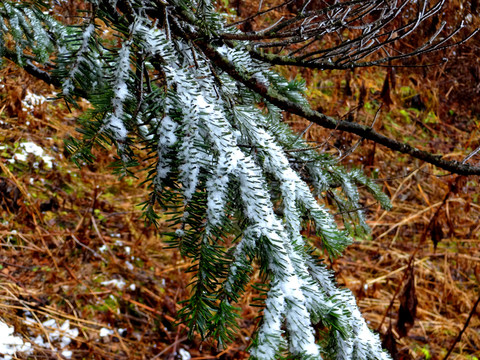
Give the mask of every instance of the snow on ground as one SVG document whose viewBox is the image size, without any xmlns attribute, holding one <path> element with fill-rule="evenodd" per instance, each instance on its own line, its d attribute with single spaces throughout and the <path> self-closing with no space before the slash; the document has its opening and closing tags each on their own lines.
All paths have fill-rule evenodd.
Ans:
<svg viewBox="0 0 480 360">
<path fill-rule="evenodd" d="M 7 325 L 0 317 L 0 360 L 12 360 L 22 356 L 27 356 L 32 354 L 34 350 L 34 346 L 40 347 L 55 351 L 63 358 L 68 359 L 72 358 L 73 352 L 68 347 L 75 338 L 79 336 L 79 329 L 70 326 L 70 322 L 67 320 L 60 325 L 55 319 L 49 319 L 40 323 L 48 335 L 48 340 L 44 334 L 35 336 L 30 332 L 31 337 L 29 341 L 25 341 L 22 337 L 14 335 L 14 327 Z M 99 332 L 99 338 L 111 336 L 115 334 L 114 330 L 103 327 Z M 26 317 L 24 321 L 25 325 L 37 325 L 38 321 L 31 317 L 31 313 L 25 312 Z M 179 355 L 182 360 L 191 360 L 191 355 L 186 349 L 179 349 Z M 119 328 L 118 332 L 122 337 L 125 333 L 126 329 Z"/>
<path fill-rule="evenodd" d="M 48 332 L 49 340 L 42 335 L 32 336 L 31 342 L 24 341 L 22 337 L 14 335 L 14 328 L 8 325 L 0 319 L 0 360 L 10 360 L 19 356 L 20 354 L 29 355 L 33 352 L 33 344 L 44 348 L 48 348 L 59 352 L 65 359 L 70 359 L 72 355 L 72 351 L 67 348 L 70 343 L 75 338 L 80 334 L 78 328 L 71 328 L 68 319 L 60 327 L 55 319 L 49 319 L 41 323 L 42 327 Z M 26 325 L 33 325 L 39 323 L 35 320 L 27 315 L 25 322 Z"/>
<path fill-rule="evenodd" d="M 185 349 L 181 348 L 180 350 L 179 348 L 179 354 L 182 360 L 190 360 L 191 358 L 191 354 L 187 351 Z"/>
<path fill-rule="evenodd" d="M 99 335 L 100 337 L 104 337 L 109 336 L 114 334 L 114 331 L 110 329 L 105 328 L 101 328 L 100 331 Z"/>
<path fill-rule="evenodd" d="M 50 342 L 55 350 L 60 352 L 61 355 L 65 358 L 70 359 L 72 355 L 72 351 L 67 349 L 73 338 L 74 340 L 79 334 L 79 330 L 76 328 L 71 328 L 68 319 L 60 326 L 55 319 L 49 319 L 41 323 L 43 328 L 48 332 L 49 339 L 45 339 L 42 335 L 38 335 L 31 341 L 37 345 L 44 348 L 51 348 Z M 25 321 L 26 325 L 38 323 L 35 319 L 27 316 Z"/>
<path fill-rule="evenodd" d="M 0 317 L 0 360 L 10 360 L 15 359 L 22 355 L 27 356 L 32 354 L 35 346 L 49 349 L 55 351 L 65 359 L 71 359 L 73 353 L 68 347 L 74 339 L 79 336 L 79 331 L 76 327 L 71 327 L 68 319 L 60 325 L 55 319 L 48 319 L 42 322 L 41 326 L 48 335 L 48 340 L 44 334 L 36 335 L 30 330 L 30 340 L 26 341 L 20 336 L 15 336 L 13 326 L 8 326 Z M 31 313 L 27 311 L 24 323 L 28 326 L 38 328 L 38 320 L 31 317 Z M 114 331 L 107 328 L 100 328 L 99 337 L 104 337 L 114 335 Z M 118 331 L 122 336 L 127 330 L 120 328 Z M 182 357 L 182 359 L 191 359 L 188 357 Z"/>
<path fill-rule="evenodd" d="M 44 163 L 47 168 L 52 168 L 54 158 L 46 154 L 43 148 L 32 142 L 21 142 L 15 150 L 12 158 L 7 160 L 8 162 L 13 163 L 17 162 L 17 161 L 21 162 L 25 162 L 29 154 L 31 154 L 39 158 L 43 159 Z M 7 148 L 5 145 L 1 145 L 0 150 L 3 150 Z M 33 165 L 34 167 L 38 167 L 39 163 L 35 162 Z"/>
<path fill-rule="evenodd" d="M 25 97 L 22 101 L 22 110 L 25 111 L 29 111 L 29 112 L 33 111 L 36 106 L 42 105 L 46 100 L 47 102 L 47 98 L 42 95 L 38 95 L 33 93 L 28 90 Z"/>
<path fill-rule="evenodd" d="M 32 345 L 28 342 L 24 342 L 22 338 L 14 335 L 14 327 L 9 326 L 0 319 L 0 355 L 0 359 L 7 360 L 11 360 L 14 356 L 16 359 L 18 353 L 30 354 L 32 351 Z"/>
<path fill-rule="evenodd" d="M 122 290 L 125 286 L 126 284 L 124 280 L 123 279 L 117 280 L 119 279 L 113 279 L 111 280 L 103 281 L 101 284 L 105 286 L 107 286 L 112 285 L 116 287 L 120 290 Z"/>
</svg>

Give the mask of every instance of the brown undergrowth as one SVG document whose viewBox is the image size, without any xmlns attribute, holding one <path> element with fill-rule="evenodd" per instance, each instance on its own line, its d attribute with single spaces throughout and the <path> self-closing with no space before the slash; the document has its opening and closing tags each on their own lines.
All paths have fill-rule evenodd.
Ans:
<svg viewBox="0 0 480 360">
<path fill-rule="evenodd" d="M 350 288 L 356 295 L 363 312 L 371 327 L 390 339 L 384 345 L 397 353 L 397 359 L 444 359 L 449 349 L 453 346 L 449 359 L 474 359 L 480 357 L 480 309 L 472 309 L 480 295 L 480 264 L 479 247 L 480 213 L 478 177 L 464 177 L 445 173 L 429 165 L 390 151 L 366 141 L 355 147 L 360 140 L 355 136 L 314 127 L 300 119 L 290 118 L 293 125 L 299 132 L 307 129 L 306 138 L 342 160 L 346 167 L 360 167 L 382 185 L 392 201 L 393 210 L 386 212 L 366 201 L 372 233 L 369 239 L 358 239 L 333 265 L 340 283 Z M 451 60 L 448 64 L 416 70 L 396 70 L 388 93 L 384 93 L 386 81 L 392 81 L 392 76 L 388 70 L 371 69 L 360 72 L 330 72 L 318 74 L 307 71 L 297 75 L 308 79 L 308 93 L 314 107 L 336 117 L 371 125 L 377 130 L 421 148 L 460 161 L 480 145 L 478 112 L 475 97 L 478 92 L 478 64 L 472 60 L 478 58 L 478 38 L 468 46 L 448 50 Z M 404 310 L 414 302 L 417 303 L 414 315 Z M 456 338 L 469 318 L 469 322 L 458 344 Z M 414 291 L 405 291 L 410 279 L 414 285 Z M 469 160 L 478 164 L 478 157 Z M 408 316 L 414 317 L 410 326 Z"/>
<path fill-rule="evenodd" d="M 36 349 L 28 357 L 38 359 L 60 359 L 67 348 L 75 359 L 180 359 L 184 350 L 194 359 L 246 359 L 249 339 L 255 327 L 258 310 L 248 306 L 254 295 L 248 293 L 241 307 L 242 318 L 237 341 L 225 350 L 215 350 L 214 345 L 186 338 L 186 327 L 176 325 L 175 317 L 179 301 L 187 297 L 189 278 L 183 271 L 189 266 L 175 251 L 167 249 L 160 235 L 163 230 L 144 226 L 138 204 L 145 199 L 148 190 L 140 185 L 142 179 L 126 178 L 119 180 L 109 168 L 114 151 L 98 151 L 96 163 L 78 169 L 67 159 L 63 149 L 63 139 L 75 133 L 75 116 L 60 100 L 25 105 L 28 92 L 50 98 L 55 90 L 36 81 L 11 65 L 1 72 L 0 175 L 0 317 Z M 386 344 L 401 359 L 443 359 L 464 325 L 479 294 L 480 268 L 480 204 L 478 178 L 449 175 L 427 165 L 366 142 L 348 154 L 359 138 L 311 126 L 305 134 L 308 140 L 324 144 L 323 150 L 341 158 L 346 167 L 361 167 L 381 184 L 392 199 L 393 210 L 385 213 L 369 201 L 365 203 L 372 232 L 370 238 L 357 238 L 343 257 L 331 264 L 340 283 L 353 291 L 370 326 L 391 340 Z M 383 105 L 374 128 L 417 146 L 460 160 L 480 144 L 480 128 L 471 94 L 463 97 L 457 80 L 462 78 L 470 90 L 478 86 L 478 68 L 462 70 L 459 64 L 467 57 L 477 56 L 475 44 L 458 54 L 459 62 L 431 70 L 426 81 L 420 71 L 398 71 L 389 93 L 390 107 Z M 309 84 L 308 94 L 314 106 L 329 114 L 370 124 L 386 96 L 384 89 L 386 71 L 375 69 L 349 73 L 303 73 Z M 480 357 L 480 321 L 478 308 L 449 359 L 473 359 Z M 67 320 L 70 328 L 79 329 L 70 344 L 63 349 L 55 333 Z M 26 140 L 42 147 L 53 163 L 32 154 L 23 159 L 19 155 Z M 293 117 L 290 122 L 300 132 L 310 125 Z M 32 342 L 38 335 L 43 339 L 43 346 Z M 413 315 L 411 306 L 415 299 L 418 305 Z M 405 317 L 414 316 L 412 325 Z M 168 224 L 166 214 L 161 222 Z"/>
</svg>

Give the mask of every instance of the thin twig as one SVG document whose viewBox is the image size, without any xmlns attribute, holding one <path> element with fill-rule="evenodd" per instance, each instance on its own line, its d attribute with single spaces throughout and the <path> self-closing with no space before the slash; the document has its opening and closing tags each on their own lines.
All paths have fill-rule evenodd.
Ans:
<svg viewBox="0 0 480 360">
<path fill-rule="evenodd" d="M 24 266 L 11 263 L 1 260 L 0 259 L 0 263 L 5 264 L 3 265 L 15 267 L 28 270 L 31 270 L 36 267 L 32 266 Z"/>
<path fill-rule="evenodd" d="M 117 263 L 117 261 L 115 255 L 112 251 L 111 248 L 106 242 L 98 228 L 94 217 L 92 214 L 91 219 L 92 223 L 95 230 L 99 238 L 102 242 L 104 246 L 105 246 L 111 257 L 113 262 L 116 263 Z"/>
<path fill-rule="evenodd" d="M 339 162 L 340 162 L 355 151 L 362 142 L 363 142 L 364 138 L 365 137 L 361 137 L 349 150 L 347 150 L 343 156 L 336 161 Z M 380 106 L 377 110 L 371 125 L 370 126 L 371 129 L 373 129 L 379 114 L 382 106 Z"/>
<path fill-rule="evenodd" d="M 295 145 L 295 144 L 300 138 L 304 136 L 313 125 L 315 123 L 311 122 L 310 122 L 308 126 L 297 136 L 291 145 L 291 146 Z"/>
<path fill-rule="evenodd" d="M 228 28 L 239 25 L 255 18 L 264 14 L 286 6 L 290 3 L 294 1 L 295 0 L 290 0 L 283 3 L 268 9 L 256 13 L 244 19 L 234 22 L 225 26 Z"/>
<path fill-rule="evenodd" d="M 402 287 L 401 284 L 403 284 L 407 277 L 409 271 L 405 271 L 403 274 L 401 281 L 398 283 L 400 284 L 396 289 L 394 294 L 392 297 L 388 307 L 387 308 L 379 325 L 377 328 L 377 332 L 380 332 L 383 324 L 386 318 L 390 312 L 394 304 L 394 302 Z M 414 262 L 415 256 L 419 248 L 417 246 L 417 248 L 411 256 L 410 256 L 408 264 L 395 271 L 399 271 L 405 269 L 409 269 L 416 264 Z M 417 263 L 425 260 L 429 258 L 428 257 L 421 260 L 420 259 Z M 393 272 L 389 274 L 390 276 Z M 370 282 L 370 284 L 372 283 L 374 282 Z"/>
<path fill-rule="evenodd" d="M 295 149 L 288 149 L 284 150 L 284 152 L 289 153 L 302 152 L 314 150 L 320 148 L 324 146 L 324 144 L 321 144 L 314 147 L 301 148 Z"/>
<path fill-rule="evenodd" d="M 471 158 L 477 154 L 479 151 L 480 153 L 480 146 L 478 147 L 463 159 L 461 163 L 464 164 Z"/>
<path fill-rule="evenodd" d="M 443 360 L 447 360 L 447 359 L 452 352 L 456 344 L 460 341 L 463 334 L 468 326 L 471 319 L 476 310 L 477 307 L 480 302 L 480 294 L 470 312 L 468 317 L 462 329 L 452 344 L 449 350 L 443 359 Z"/>
<path fill-rule="evenodd" d="M 175 342 L 166 347 L 154 357 L 153 356 L 152 360 L 157 359 L 162 355 L 172 348 L 172 347 L 176 347 L 178 343 L 182 343 L 184 341 L 188 339 L 188 337 L 184 337 L 180 339 L 175 339 Z"/>
<path fill-rule="evenodd" d="M 73 240 L 79 245 L 84 248 L 90 251 L 95 257 L 100 258 L 103 262 L 108 263 L 108 261 L 97 252 L 91 248 L 81 242 L 77 239 L 73 233 L 70 234 L 70 235 Z"/>
<path fill-rule="evenodd" d="M 355 208 L 356 209 L 347 210 L 335 213 L 333 216 L 337 216 L 346 214 L 353 213 L 359 211 L 366 210 L 375 206 L 379 203 L 377 202 L 374 203 L 366 206 Z"/>
</svg>

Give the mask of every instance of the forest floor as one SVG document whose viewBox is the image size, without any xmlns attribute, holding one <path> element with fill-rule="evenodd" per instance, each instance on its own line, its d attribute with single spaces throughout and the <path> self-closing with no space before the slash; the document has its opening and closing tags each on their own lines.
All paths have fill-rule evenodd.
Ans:
<svg viewBox="0 0 480 360">
<path fill-rule="evenodd" d="M 187 297 L 189 278 L 185 271 L 189 266 L 179 254 L 165 246 L 161 234 L 167 226 L 167 215 L 161 215 L 165 228 L 154 229 L 143 224 L 139 204 L 146 199 L 148 189 L 141 185 L 142 177 L 117 179 L 109 166 L 114 156 L 113 149 L 99 150 L 94 164 L 78 168 L 68 159 L 62 140 L 75 134 L 76 110 L 71 111 L 59 100 L 46 100 L 54 96 L 54 89 L 32 79 L 9 64 L 0 73 L 0 286 L 0 331 L 24 346 L 13 358 L 58 359 L 246 359 L 249 342 L 256 325 L 259 308 L 249 307 L 253 294 L 247 294 L 241 306 L 242 318 L 237 340 L 226 349 L 216 350 L 214 345 L 187 338 L 185 325 L 175 325 L 179 302 Z M 372 232 L 368 238 L 358 238 L 342 257 L 330 264 L 340 284 L 352 290 L 370 326 L 388 339 L 386 346 L 392 351 L 396 343 L 397 359 L 443 359 L 450 347 L 455 345 L 449 359 L 475 359 L 480 357 L 480 308 L 471 312 L 480 294 L 480 195 L 478 178 L 449 175 L 433 167 L 368 142 L 364 142 L 342 162 L 348 167 L 359 167 L 381 184 L 392 200 L 393 211 L 385 212 L 368 198 L 365 203 Z M 451 159 L 461 160 L 480 144 L 480 121 L 472 116 L 475 98 L 462 92 L 462 84 L 478 84 L 467 69 L 461 73 L 453 62 L 447 67 L 433 69 L 425 81 L 422 72 L 397 73 L 395 87 L 390 90 L 391 106 L 383 106 L 374 129 L 424 149 L 444 154 Z M 361 73 L 303 73 L 309 84 L 308 94 L 314 106 L 329 114 L 370 124 L 386 94 L 382 93 L 386 70 L 368 70 Z M 359 140 L 352 136 L 310 127 L 305 135 L 308 140 L 325 143 L 325 151 L 346 153 Z M 416 313 L 401 311 L 402 324 L 412 314 L 415 322 L 402 338 L 397 325 L 400 305 L 416 302 Z M 470 48 L 456 55 L 458 64 L 466 57 L 479 57 Z M 291 117 L 290 122 L 300 132 L 309 124 Z M 455 340 L 469 318 L 469 323 L 460 340 Z M 0 353 L 11 351 L 14 347 L 0 346 Z"/>
</svg>

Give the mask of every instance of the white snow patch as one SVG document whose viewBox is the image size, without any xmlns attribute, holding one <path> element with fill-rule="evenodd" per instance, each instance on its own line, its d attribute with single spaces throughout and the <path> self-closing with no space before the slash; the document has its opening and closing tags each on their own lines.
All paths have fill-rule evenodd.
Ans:
<svg viewBox="0 0 480 360">
<path fill-rule="evenodd" d="M 47 102 L 47 98 L 42 95 L 38 95 L 33 93 L 28 90 L 25 97 L 22 101 L 22 110 L 25 111 L 33 111 L 35 107 L 42 105 L 46 100 Z"/>
<path fill-rule="evenodd" d="M 123 279 L 117 280 L 119 279 L 113 279 L 111 280 L 103 281 L 101 284 L 105 286 L 109 286 L 112 285 L 116 287 L 121 290 L 122 289 L 124 288 L 126 284 L 124 280 Z"/>
<path fill-rule="evenodd" d="M 175 234 L 178 237 L 183 237 L 185 234 L 184 230 L 180 229 L 176 229 Z"/>
<path fill-rule="evenodd" d="M 61 353 L 62 356 L 68 359 L 70 359 L 72 357 L 73 353 L 71 350 L 63 350 Z"/>
<path fill-rule="evenodd" d="M 38 335 L 31 341 L 38 346 L 45 348 L 50 348 L 52 343 L 56 351 L 61 351 L 62 356 L 68 359 L 70 359 L 73 353 L 67 349 L 73 339 L 79 336 L 79 330 L 76 328 L 71 328 L 69 320 L 65 321 L 60 327 L 55 319 L 49 319 L 41 323 L 42 327 L 47 330 L 49 341 L 46 341 L 43 335 Z M 37 321 L 27 315 L 27 316 L 24 322 L 27 325 L 34 325 Z M 0 353 L 2 352 L 0 348 Z"/>
<path fill-rule="evenodd" d="M 44 149 L 32 142 L 24 142 L 19 145 L 14 154 L 12 159 L 6 160 L 11 163 L 15 163 L 16 161 L 25 162 L 29 154 L 42 158 L 47 168 L 52 168 L 52 162 L 54 158 L 50 156 L 45 154 Z M 6 146 L 0 146 L 0 150 L 6 149 Z M 37 164 L 38 167 L 38 163 L 34 163 Z"/>
<path fill-rule="evenodd" d="M 187 351 L 185 349 L 181 348 L 180 350 L 179 348 L 179 354 L 182 360 L 190 360 L 191 358 L 191 354 Z"/>
<path fill-rule="evenodd" d="M 41 335 L 39 335 L 33 339 L 33 342 L 37 345 L 43 347 L 47 347 L 48 345 L 48 343 L 46 343 Z"/>
<path fill-rule="evenodd" d="M 123 141 L 126 139 L 128 132 L 122 120 L 119 116 L 112 114 L 107 120 L 107 129 L 111 130 L 114 136 L 117 141 Z"/>
<path fill-rule="evenodd" d="M 30 354 L 32 351 L 32 345 L 28 342 L 24 342 L 22 338 L 14 335 L 14 328 L 6 324 L 0 319 L 0 354 L 2 354 L 4 360 L 9 360 L 13 358 L 13 357 L 17 358 L 17 353 L 21 353 Z"/>
<path fill-rule="evenodd" d="M 100 337 L 104 337 L 109 336 L 114 334 L 114 331 L 106 328 L 101 328 L 100 331 L 99 335 Z"/>
</svg>

